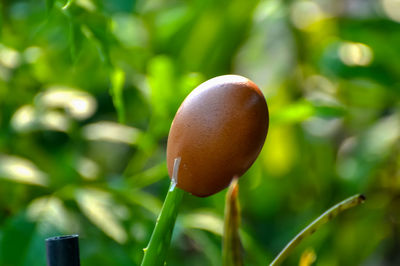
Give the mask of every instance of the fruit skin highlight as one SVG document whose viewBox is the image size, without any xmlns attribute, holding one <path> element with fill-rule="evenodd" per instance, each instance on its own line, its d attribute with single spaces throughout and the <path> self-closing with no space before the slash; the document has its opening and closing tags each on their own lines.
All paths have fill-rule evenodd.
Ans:
<svg viewBox="0 0 400 266">
<path fill-rule="evenodd" d="M 188 95 L 178 110 L 172 123 L 168 138 L 167 151 L 167 163 L 169 175 L 171 178 L 175 158 L 181 157 L 177 187 L 199 197 L 205 197 L 216 193 L 227 187 L 235 176 L 241 176 L 255 161 L 261 150 L 267 135 L 269 120 L 267 103 L 262 93 L 255 83 L 244 77 L 236 75 L 226 75 L 213 78 L 201 84 Z"/>
</svg>

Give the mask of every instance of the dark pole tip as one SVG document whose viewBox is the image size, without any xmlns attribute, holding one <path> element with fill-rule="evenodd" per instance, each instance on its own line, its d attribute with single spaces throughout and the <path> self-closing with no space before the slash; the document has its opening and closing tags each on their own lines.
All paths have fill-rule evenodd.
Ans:
<svg viewBox="0 0 400 266">
<path fill-rule="evenodd" d="M 47 263 L 48 266 L 80 266 L 79 251 L 79 235 L 67 235 L 65 236 L 61 236 L 51 237 L 46 239 Z"/>
<path fill-rule="evenodd" d="M 79 237 L 79 235 L 75 234 L 74 235 L 70 235 L 58 236 L 47 238 L 46 241 L 47 242 L 60 241 L 70 239 L 78 239 Z"/>
</svg>

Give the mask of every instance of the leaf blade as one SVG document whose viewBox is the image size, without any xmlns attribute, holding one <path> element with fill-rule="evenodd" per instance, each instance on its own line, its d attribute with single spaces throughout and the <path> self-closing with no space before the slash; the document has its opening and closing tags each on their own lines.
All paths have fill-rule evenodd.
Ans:
<svg viewBox="0 0 400 266">
<path fill-rule="evenodd" d="M 276 266 L 281 264 L 289 255 L 292 250 L 305 238 L 311 235 L 323 225 L 328 222 L 334 218 L 343 211 L 353 207 L 357 206 L 365 201 L 365 196 L 361 194 L 357 194 L 346 199 L 340 202 L 329 209 L 312 222 L 291 240 L 284 248 L 276 257 L 271 263 L 270 266 Z"/>
</svg>

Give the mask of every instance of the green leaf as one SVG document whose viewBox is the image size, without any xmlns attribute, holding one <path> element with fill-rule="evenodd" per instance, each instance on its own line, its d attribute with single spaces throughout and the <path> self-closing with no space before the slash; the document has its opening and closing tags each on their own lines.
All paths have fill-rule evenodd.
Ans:
<svg viewBox="0 0 400 266">
<path fill-rule="evenodd" d="M 85 216 L 94 224 L 108 236 L 117 242 L 121 244 L 127 242 L 128 236 L 119 216 L 117 214 L 117 209 L 125 208 L 114 201 L 111 195 L 107 192 L 101 190 L 90 188 L 86 189 L 79 189 L 76 194 L 76 200 L 80 208 Z"/>
<path fill-rule="evenodd" d="M 334 105 L 324 105 L 314 104 L 308 101 L 302 100 L 299 101 L 281 108 L 276 112 L 271 114 L 271 123 L 281 124 L 285 124 L 298 123 L 304 121 L 313 116 L 329 118 L 341 117 L 346 113 L 344 108 L 340 106 Z"/>
<path fill-rule="evenodd" d="M 305 120 L 315 114 L 315 111 L 311 103 L 306 101 L 300 101 L 284 107 L 277 112 L 271 114 L 271 122 L 274 123 L 284 124 L 289 123 L 297 123 Z"/>
<path fill-rule="evenodd" d="M 220 247 L 213 239 L 208 236 L 207 232 L 201 230 L 191 229 L 186 229 L 184 234 L 191 238 L 196 244 L 200 246 L 201 249 L 204 256 L 208 258 L 208 261 L 203 263 L 202 265 L 216 266 L 220 266 L 221 264 L 221 258 Z"/>
<path fill-rule="evenodd" d="M 124 124 L 125 122 L 125 109 L 123 99 L 123 89 L 125 81 L 125 73 L 122 69 L 118 68 L 116 68 L 111 72 L 110 76 L 111 84 L 110 93 L 112 97 L 113 103 L 118 115 L 118 122 Z"/>
<path fill-rule="evenodd" d="M 339 106 L 315 106 L 315 114 L 318 116 L 322 117 L 331 118 L 340 117 L 346 114 L 346 110 L 343 107 Z"/>
<path fill-rule="evenodd" d="M 7 220 L 3 228 L 4 230 L 1 237 L 0 234 L 0 265 L 5 266 L 21 266 L 44 265 L 46 264 L 45 247 L 45 240 L 47 237 L 65 234 L 65 231 L 63 232 L 56 227 L 50 216 L 57 217 L 56 212 L 54 209 L 42 216 L 41 217 L 32 218 L 28 207 L 28 210 L 20 213 Z"/>
<path fill-rule="evenodd" d="M 32 238 L 35 232 L 35 223 L 28 221 L 27 217 L 23 213 L 15 216 L 6 223 L 4 229 L 4 234 L 0 243 L 0 265 L 5 266 L 22 265 L 27 254 L 29 250 L 29 245 Z"/>
<path fill-rule="evenodd" d="M 182 225 L 186 228 L 190 228 L 203 230 L 208 231 L 216 235 L 220 236 L 224 235 L 223 234 L 224 221 L 219 217 L 215 214 L 209 211 L 192 211 L 191 213 L 183 215 L 181 219 L 181 221 Z"/>
<path fill-rule="evenodd" d="M 166 178 L 169 176 L 168 175 L 166 163 L 165 161 L 163 162 L 158 164 L 133 176 L 129 177 L 128 181 L 130 185 L 131 186 L 135 188 L 140 188 L 145 187 L 154 183 L 162 179 L 162 178 Z"/>
<path fill-rule="evenodd" d="M 173 61 L 169 57 L 165 56 L 158 56 L 149 61 L 148 72 L 149 72 L 148 79 L 149 84 L 150 88 L 150 94 L 152 107 L 154 111 L 155 116 L 159 118 L 168 118 L 168 115 L 172 116 L 172 114 L 176 108 L 174 101 L 176 100 L 177 88 L 177 83 L 175 75 L 175 69 Z"/>
<path fill-rule="evenodd" d="M 162 207 L 162 202 L 156 197 L 151 194 L 147 193 L 143 191 L 135 190 L 134 192 L 130 190 L 129 191 L 129 192 L 123 194 L 127 201 L 131 203 L 139 206 L 143 208 L 156 215 L 158 214 Z"/>
</svg>

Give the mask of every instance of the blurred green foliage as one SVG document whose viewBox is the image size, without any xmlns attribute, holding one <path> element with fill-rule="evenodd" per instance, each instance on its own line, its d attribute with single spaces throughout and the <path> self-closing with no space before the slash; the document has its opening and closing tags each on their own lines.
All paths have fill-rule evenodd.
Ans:
<svg viewBox="0 0 400 266">
<path fill-rule="evenodd" d="M 364 205 L 343 214 L 301 244 L 287 261 L 287 265 L 297 265 L 302 254 L 316 254 L 316 265 L 400 265 L 400 219 L 400 8 L 396 0 L 305 0 L 277 1 L 267 0 L 229 1 L 51 0 L 12 1 L 4 0 L 0 4 L 0 266 L 45 265 L 45 237 L 61 234 L 80 233 L 82 265 L 139 265 L 169 184 L 165 161 L 166 140 L 170 124 L 180 103 L 191 90 L 207 79 L 221 74 L 236 73 L 250 78 L 262 88 L 270 108 L 271 122 L 266 144 L 258 160 L 240 181 L 240 198 L 242 213 L 242 233 L 245 265 L 266 265 L 301 228 L 333 204 L 353 194 L 365 193 L 368 199 Z M 175 230 L 167 265 L 221 265 L 221 236 L 223 221 L 224 192 L 204 199 L 186 195 Z"/>
</svg>

